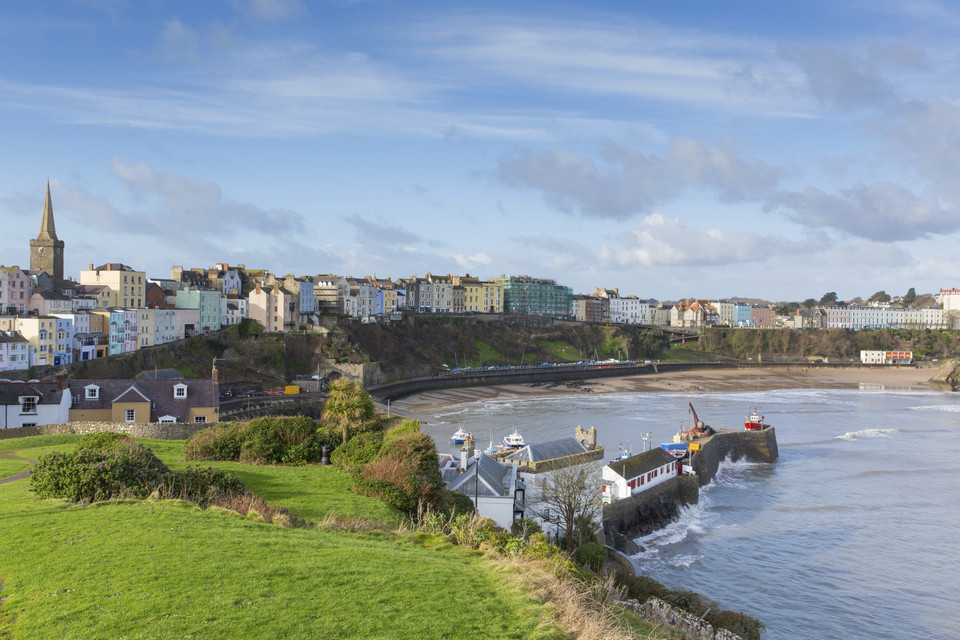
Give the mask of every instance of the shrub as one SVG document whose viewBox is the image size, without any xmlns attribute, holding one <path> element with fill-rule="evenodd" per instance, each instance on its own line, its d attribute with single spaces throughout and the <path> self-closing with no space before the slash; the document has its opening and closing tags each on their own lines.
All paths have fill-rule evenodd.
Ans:
<svg viewBox="0 0 960 640">
<path fill-rule="evenodd" d="M 364 465 L 372 461 L 379 455 L 383 439 L 383 433 L 376 431 L 361 433 L 336 448 L 331 455 L 331 463 L 339 468 L 353 471 L 357 471 Z"/>
<path fill-rule="evenodd" d="M 637 576 L 621 571 L 617 571 L 614 575 L 618 586 L 625 590 L 628 597 L 643 603 L 651 597 L 661 598 L 669 591 L 665 586 L 652 578 L 643 575 Z"/>
<path fill-rule="evenodd" d="M 387 431 L 384 437 L 384 443 L 391 443 L 394 441 L 407 434 L 420 432 L 420 422 L 417 420 L 409 420 L 403 422 L 399 425 Z"/>
<path fill-rule="evenodd" d="M 296 457 L 302 462 L 319 460 L 321 449 L 312 447 L 317 433 L 317 425 L 313 420 L 305 416 L 295 416 L 291 417 L 267 417 L 254 419 L 246 423 L 241 430 L 243 442 L 240 454 L 240 461 L 257 464 L 278 464 L 289 460 L 288 449 L 298 445 L 308 445 L 297 450 Z"/>
<path fill-rule="evenodd" d="M 198 432 L 191 437 L 184 445 L 184 459 L 189 460 L 217 460 L 234 461 L 239 460 L 243 440 L 240 431 L 240 425 L 231 422 L 218 424 Z"/>
<path fill-rule="evenodd" d="M 433 506 L 444 501 L 444 487 L 435 446 L 431 438 L 425 434 L 418 432 L 404 435 L 382 446 L 378 458 L 364 466 L 355 479 L 355 487 L 361 491 L 378 497 L 409 513 L 415 512 L 419 505 Z"/>
<path fill-rule="evenodd" d="M 528 538 L 534 534 L 542 533 L 542 527 L 536 520 L 523 518 L 521 519 L 514 520 L 511 526 L 511 531 L 513 535 Z"/>
<path fill-rule="evenodd" d="M 243 493 L 245 489 L 243 482 L 236 476 L 225 471 L 211 467 L 188 467 L 179 471 L 172 471 L 165 475 L 158 490 L 159 497 L 185 499 L 206 507 L 211 501 L 220 496 Z"/>
<path fill-rule="evenodd" d="M 715 629 L 725 629 L 739 636 L 744 640 L 761 640 L 763 630 L 765 629 L 765 625 L 757 619 L 741 612 L 735 612 L 727 610 L 722 610 L 708 613 L 705 618 Z"/>
<path fill-rule="evenodd" d="M 604 560 L 606 556 L 606 550 L 603 545 L 593 541 L 584 544 L 578 548 L 575 555 L 577 562 L 588 567 L 594 571 L 598 571 L 602 568 Z"/>
<path fill-rule="evenodd" d="M 41 457 L 35 466 L 31 475 L 31 486 L 39 497 L 63 498 L 76 502 L 91 502 L 123 497 L 144 498 L 160 485 L 169 470 L 148 448 L 132 443 L 118 444 L 114 450 L 104 452 L 91 449 L 82 449 L 69 454 L 54 452 Z"/>
<path fill-rule="evenodd" d="M 109 451 L 114 450 L 120 443 L 124 442 L 131 443 L 132 441 L 126 434 L 114 432 L 101 432 L 97 433 L 85 434 L 78 439 L 75 450 Z"/>
</svg>

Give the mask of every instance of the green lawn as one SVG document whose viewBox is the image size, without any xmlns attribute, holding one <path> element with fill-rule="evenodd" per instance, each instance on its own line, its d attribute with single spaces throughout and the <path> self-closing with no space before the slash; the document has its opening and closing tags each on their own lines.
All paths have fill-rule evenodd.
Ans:
<svg viewBox="0 0 960 640">
<path fill-rule="evenodd" d="M 421 536 L 407 536 L 403 541 L 381 533 L 359 534 L 337 533 L 308 528 L 286 529 L 175 502 L 112 502 L 80 507 L 60 501 L 35 499 L 26 480 L 0 486 L 0 598 L 0 629 L 13 638 L 561 638 L 563 634 L 540 620 L 546 618 L 544 607 L 515 587 L 508 570 L 478 553 L 444 544 L 432 548 L 416 542 Z M 343 475 L 327 467 L 261 467 L 225 465 L 243 476 L 247 485 L 269 501 L 286 506 L 312 520 L 329 511 L 393 518 L 391 509 L 370 507 L 371 499 L 343 492 Z M 172 466 L 180 466 L 182 441 L 142 441 Z M 58 446 L 29 449 L 28 456 L 42 450 L 72 448 L 66 440 Z M 42 445 L 42 440 L 22 444 Z"/>
<path fill-rule="evenodd" d="M 30 463 L 25 460 L 21 461 L 15 460 L 0 460 L 0 479 L 2 479 L 14 475 L 19 472 L 28 467 Z"/>
</svg>

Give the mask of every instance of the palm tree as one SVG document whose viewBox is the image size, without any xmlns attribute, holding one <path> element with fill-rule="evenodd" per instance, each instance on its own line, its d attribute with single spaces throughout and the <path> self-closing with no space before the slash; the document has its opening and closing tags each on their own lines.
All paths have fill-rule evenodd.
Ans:
<svg viewBox="0 0 960 640">
<path fill-rule="evenodd" d="M 348 441 L 350 429 L 361 429 L 375 417 L 375 405 L 370 395 L 365 392 L 360 382 L 344 378 L 340 378 L 330 384 L 330 391 L 322 413 L 322 421 L 337 428 L 342 432 L 344 444 Z"/>
</svg>

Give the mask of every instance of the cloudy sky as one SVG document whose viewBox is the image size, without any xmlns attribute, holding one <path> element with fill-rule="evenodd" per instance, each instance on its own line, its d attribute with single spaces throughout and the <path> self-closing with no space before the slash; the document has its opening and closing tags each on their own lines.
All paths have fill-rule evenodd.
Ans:
<svg viewBox="0 0 960 640">
<path fill-rule="evenodd" d="M 38 233 L 44 186 L 50 180 L 58 234 L 66 243 L 66 272 L 75 276 L 90 263 L 121 262 L 165 278 L 171 265 L 208 266 L 222 261 L 286 273 L 400 277 L 430 273 L 511 274 L 553 278 L 583 293 L 602 286 L 657 299 L 739 296 L 798 301 L 836 290 L 841 299 L 960 286 L 960 8 L 956 3 L 900 0 L 633 2 L 396 2 L 388 0 L 49 0 L 0 4 L 0 263 L 29 266 L 28 241 Z"/>
</svg>

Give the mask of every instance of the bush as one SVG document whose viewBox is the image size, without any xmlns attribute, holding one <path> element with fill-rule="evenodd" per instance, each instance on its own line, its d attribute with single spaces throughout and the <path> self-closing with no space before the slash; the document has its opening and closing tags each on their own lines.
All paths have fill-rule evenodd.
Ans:
<svg viewBox="0 0 960 640">
<path fill-rule="evenodd" d="M 420 432 L 420 422 L 417 420 L 407 420 L 392 429 L 388 430 L 384 436 L 384 443 L 390 443 L 407 434 Z"/>
<path fill-rule="evenodd" d="M 578 548 L 575 555 L 577 562 L 581 565 L 585 565 L 594 571 L 598 571 L 602 568 L 604 560 L 606 556 L 606 550 L 604 546 L 596 542 L 591 541 L 584 544 Z"/>
<path fill-rule="evenodd" d="M 114 432 L 101 432 L 97 433 L 85 434 L 78 439 L 75 450 L 111 451 L 115 449 L 119 444 L 124 442 L 131 443 L 133 442 L 126 434 Z"/>
<path fill-rule="evenodd" d="M 42 456 L 35 466 L 31 475 L 31 488 L 42 498 L 63 498 L 76 502 L 92 502 L 124 497 L 144 498 L 160 485 L 170 470 L 147 448 L 135 443 L 124 443 L 109 451 L 84 449 L 68 454 L 56 452 Z"/>
<path fill-rule="evenodd" d="M 219 424 L 200 431 L 195 434 L 185 443 L 183 451 L 185 460 L 211 460 L 234 461 L 239 460 L 243 442 L 240 425 L 231 422 Z"/>
<path fill-rule="evenodd" d="M 528 538 L 535 534 L 542 533 L 542 528 L 539 522 L 533 519 L 522 518 L 520 519 L 514 520 L 511 526 L 511 531 L 513 535 Z"/>
<path fill-rule="evenodd" d="M 160 497 L 184 499 L 194 502 L 202 506 L 206 506 L 217 497 L 224 495 L 239 494 L 245 491 L 244 483 L 236 476 L 225 471 L 211 467 L 188 467 L 180 471 L 172 471 L 165 475 L 158 490 Z"/>
<path fill-rule="evenodd" d="M 352 471 L 357 471 L 365 465 L 373 461 L 379 455 L 384 436 L 383 432 L 372 431 L 359 434 L 335 449 L 331 455 L 331 463 L 339 468 Z"/>
<path fill-rule="evenodd" d="M 629 598 L 635 599 L 642 603 L 652 597 L 661 598 L 669 591 L 666 587 L 654 579 L 644 575 L 637 576 L 621 571 L 617 571 L 614 575 L 617 586 L 621 587 Z"/>
<path fill-rule="evenodd" d="M 735 612 L 727 610 L 722 610 L 709 613 L 705 618 L 715 629 L 725 629 L 739 636 L 744 640 L 761 640 L 765 625 L 757 619 L 741 612 Z"/>
<path fill-rule="evenodd" d="M 444 485 L 440 471 L 436 448 L 431 438 L 425 434 L 418 432 L 406 434 L 382 446 L 378 458 L 364 466 L 355 479 L 355 488 L 367 494 L 379 497 L 407 513 L 414 513 L 419 506 L 433 507 L 444 501 Z"/>
</svg>

